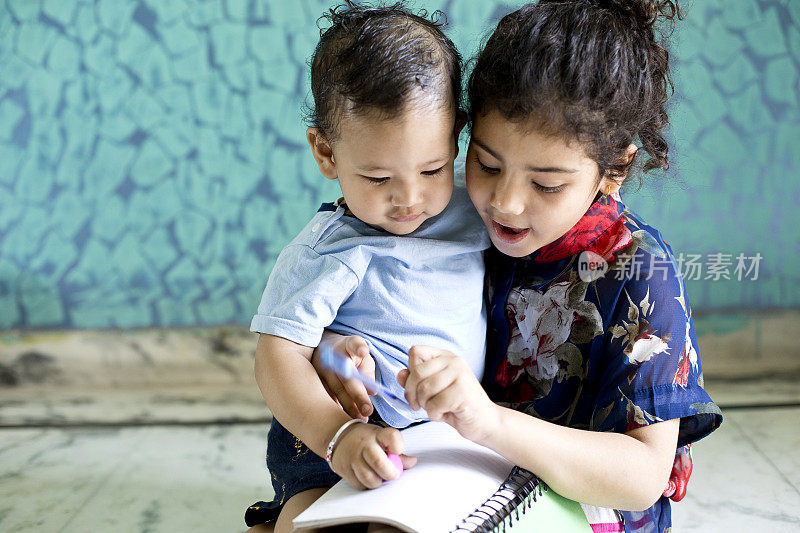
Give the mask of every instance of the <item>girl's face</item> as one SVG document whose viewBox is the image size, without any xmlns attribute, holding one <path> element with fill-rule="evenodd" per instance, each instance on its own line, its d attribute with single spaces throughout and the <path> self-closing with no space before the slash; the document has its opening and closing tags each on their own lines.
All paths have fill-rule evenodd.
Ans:
<svg viewBox="0 0 800 533">
<path fill-rule="evenodd" d="M 319 146 L 316 138 L 312 141 L 313 127 L 309 131 L 309 141 L 324 175 L 338 180 L 347 205 L 351 212 L 363 222 L 397 235 L 405 235 L 415 230 L 426 220 L 441 213 L 448 204 L 452 194 L 456 140 L 455 113 L 449 106 L 436 106 L 410 109 L 397 118 L 388 120 L 371 115 L 343 117 L 339 126 L 339 138 L 330 146 Z M 319 156 L 327 150 L 329 156 L 326 164 Z"/>
<path fill-rule="evenodd" d="M 511 257 L 523 257 L 558 239 L 574 226 L 592 204 L 599 190 L 611 194 L 619 188 L 619 183 L 609 179 L 598 180 L 599 168 L 577 143 L 569 144 L 559 138 L 547 136 L 506 119 L 496 111 L 476 116 L 467 155 L 466 172 L 468 190 L 473 203 L 487 226 L 492 242 L 498 250 Z"/>
</svg>

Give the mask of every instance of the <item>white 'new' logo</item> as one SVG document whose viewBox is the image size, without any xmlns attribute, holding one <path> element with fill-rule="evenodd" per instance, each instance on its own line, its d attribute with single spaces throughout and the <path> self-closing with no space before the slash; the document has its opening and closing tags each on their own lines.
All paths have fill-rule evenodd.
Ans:
<svg viewBox="0 0 800 533">
<path fill-rule="evenodd" d="M 607 272 L 609 267 L 607 261 L 597 253 L 588 250 L 581 253 L 578 260 L 578 273 L 580 278 L 587 283 L 595 280 L 603 276 Z"/>
</svg>

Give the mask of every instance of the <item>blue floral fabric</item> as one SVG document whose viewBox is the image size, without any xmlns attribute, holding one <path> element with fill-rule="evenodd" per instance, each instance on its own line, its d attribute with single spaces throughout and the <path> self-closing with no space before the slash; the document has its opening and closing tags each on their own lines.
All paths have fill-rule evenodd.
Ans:
<svg viewBox="0 0 800 533">
<path fill-rule="evenodd" d="M 557 242 L 524 258 L 511 258 L 491 249 L 486 255 L 490 309 L 489 339 L 484 386 L 495 401 L 551 422 L 575 428 L 623 433 L 648 424 L 680 418 L 678 448 L 704 437 L 721 424 L 722 414 L 703 388 L 703 378 L 689 301 L 671 249 L 658 231 L 647 225 L 615 198 L 596 201 L 582 221 Z M 669 530 L 671 523 L 669 498 L 663 497 L 645 512 L 622 512 L 626 531 L 647 532 Z"/>
</svg>

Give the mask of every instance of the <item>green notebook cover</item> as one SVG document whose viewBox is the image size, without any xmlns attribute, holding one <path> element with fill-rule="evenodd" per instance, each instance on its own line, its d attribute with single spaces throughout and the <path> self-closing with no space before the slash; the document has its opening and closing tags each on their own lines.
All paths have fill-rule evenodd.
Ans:
<svg viewBox="0 0 800 533">
<path fill-rule="evenodd" d="M 530 472 L 520 468 L 515 468 L 498 491 L 458 527 L 456 531 L 527 533 L 536 533 L 556 531 L 567 533 L 591 533 L 592 529 L 579 503 L 565 498 L 555 492 Z"/>
</svg>

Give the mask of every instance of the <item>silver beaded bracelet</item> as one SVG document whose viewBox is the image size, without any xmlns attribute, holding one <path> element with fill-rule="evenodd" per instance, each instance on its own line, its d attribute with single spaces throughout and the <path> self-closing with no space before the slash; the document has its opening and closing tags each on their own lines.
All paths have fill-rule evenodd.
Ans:
<svg viewBox="0 0 800 533">
<path fill-rule="evenodd" d="M 350 427 L 353 423 L 364 422 L 359 419 L 351 419 L 343 424 L 336 432 L 326 448 L 325 459 L 332 471 L 333 470 L 332 461 L 332 455 L 335 447 L 339 439 L 346 429 Z"/>
</svg>

